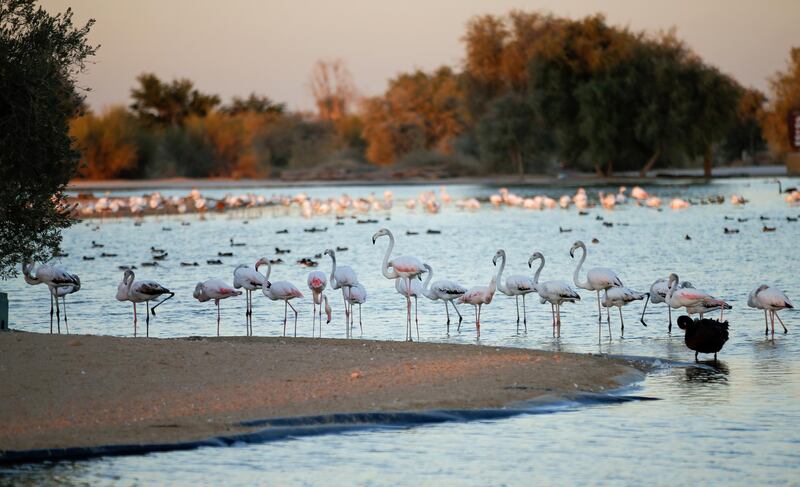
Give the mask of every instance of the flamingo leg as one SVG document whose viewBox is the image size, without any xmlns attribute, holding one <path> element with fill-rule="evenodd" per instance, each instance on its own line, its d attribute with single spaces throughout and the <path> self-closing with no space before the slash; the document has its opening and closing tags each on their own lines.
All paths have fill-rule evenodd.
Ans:
<svg viewBox="0 0 800 487">
<path fill-rule="evenodd" d="M 217 314 L 217 337 L 221 336 L 220 335 L 220 307 L 219 300 L 216 300 Z"/>
<path fill-rule="evenodd" d="M 359 317 L 360 333 L 363 334 L 362 314 L 361 309 L 361 303 L 359 303 Z"/>
<path fill-rule="evenodd" d="M 668 334 L 671 334 L 672 323 L 671 312 L 671 307 L 668 303 L 667 305 L 668 307 L 669 325 L 668 330 Z"/>
<path fill-rule="evenodd" d="M 350 337 L 349 328 L 349 315 L 347 305 L 347 301 L 344 293 L 344 289 L 342 289 L 342 295 L 346 318 L 345 325 L 346 323 L 346 337 Z"/>
<path fill-rule="evenodd" d="M 418 300 L 416 295 L 415 294 L 414 299 L 415 320 L 418 341 L 420 340 L 419 331 L 418 310 Z"/>
<path fill-rule="evenodd" d="M 53 298 L 54 300 L 52 291 L 50 291 L 50 305 L 51 303 L 50 312 L 50 334 L 53 334 L 53 315 L 54 311 Z"/>
<path fill-rule="evenodd" d="M 526 311 L 525 294 L 522 295 L 523 309 L 523 319 L 524 329 L 526 333 L 527 331 L 527 320 Z"/>
<path fill-rule="evenodd" d="M 644 316 L 646 311 L 647 305 L 650 299 L 650 295 L 648 292 L 647 296 L 642 313 L 641 317 L 640 318 L 640 322 L 644 325 L 642 326 L 647 326 L 646 322 L 644 320 Z"/>
<path fill-rule="evenodd" d="M 598 316 L 598 320 L 600 324 L 602 321 L 602 314 L 600 304 L 599 290 L 597 290 L 597 298 Z"/>
<path fill-rule="evenodd" d="M 294 337 L 298 336 L 297 335 L 296 333 L 297 329 L 297 323 L 298 313 L 296 309 L 290 304 L 288 300 L 286 300 L 286 304 L 293 310 L 295 316 L 294 319 Z"/>
<path fill-rule="evenodd" d="M 134 301 L 133 305 L 134 315 L 134 337 L 138 336 L 137 335 L 137 323 L 138 319 L 137 318 L 137 313 L 136 304 Z"/>
<path fill-rule="evenodd" d="M 69 334 L 68 323 L 67 313 L 67 309 L 66 304 L 65 297 L 66 296 L 62 297 L 62 301 L 64 309 L 65 325 L 66 329 L 66 333 Z"/>
<path fill-rule="evenodd" d="M 611 333 L 610 318 L 610 307 L 608 307 L 607 310 L 608 320 L 607 324 L 608 324 L 609 335 L 609 339 L 610 341 L 612 337 Z M 621 308 L 620 309 L 621 311 Z"/>
<path fill-rule="evenodd" d="M 480 319 L 482 304 L 479 304 L 477 308 L 477 319 L 476 324 L 477 338 L 480 338 Z"/>
<path fill-rule="evenodd" d="M 771 330 L 771 334 L 774 340 L 774 311 L 770 310 L 770 316 Z"/>
<path fill-rule="evenodd" d="M 557 327 L 557 337 L 561 338 L 560 337 L 561 320 L 560 317 L 560 303 L 556 305 Z"/>
<path fill-rule="evenodd" d="M 554 303 L 550 303 L 551 305 L 551 314 L 552 322 L 551 324 L 552 328 L 553 336 L 555 336 L 556 318 L 555 310 L 555 306 Z"/>
<path fill-rule="evenodd" d="M 618 308 L 621 322 L 621 337 L 624 337 L 624 322 L 623 317 L 621 311 L 621 307 Z"/>
<path fill-rule="evenodd" d="M 458 315 L 459 317 L 459 331 L 460 329 L 460 325 L 463 319 L 463 318 L 455 303 L 456 302 L 450 301 L 450 305 L 451 304 Z"/>
<path fill-rule="evenodd" d="M 288 300 L 285 300 L 285 315 L 283 325 L 283 336 L 287 335 L 286 334 L 287 313 L 288 311 L 287 304 L 288 306 Z"/>
<path fill-rule="evenodd" d="M 60 328 L 60 308 L 58 298 L 56 295 L 55 298 L 56 315 L 57 321 L 57 329 L 59 335 L 61 333 Z M 53 294 L 55 294 L 55 290 L 53 288 Z"/>
<path fill-rule="evenodd" d="M 774 315 L 779 321 L 784 330 L 784 333 L 788 333 L 788 329 L 787 328 L 778 314 L 778 312 L 776 311 L 774 311 Z M 65 313 L 66 315 L 66 312 Z"/>
<path fill-rule="evenodd" d="M 146 337 L 149 338 L 149 318 L 150 314 L 149 301 L 146 301 L 147 308 L 146 317 Z"/>
<path fill-rule="evenodd" d="M 519 296 L 515 294 L 515 301 L 517 317 L 517 335 L 519 332 L 520 317 L 519 310 Z"/>
<path fill-rule="evenodd" d="M 312 298 L 313 305 L 312 312 L 312 337 L 316 335 L 315 328 L 317 315 L 316 304 L 316 293 Z"/>
<path fill-rule="evenodd" d="M 764 309 L 765 323 L 765 335 L 767 335 L 769 331 L 769 327 L 767 315 L 767 311 L 768 310 Z"/>
<path fill-rule="evenodd" d="M 447 328 L 447 333 L 449 336 L 449 329 L 450 321 L 449 312 L 448 301 L 446 300 L 444 300 L 444 302 L 446 310 L 446 316 L 447 320 L 446 324 Z"/>
</svg>

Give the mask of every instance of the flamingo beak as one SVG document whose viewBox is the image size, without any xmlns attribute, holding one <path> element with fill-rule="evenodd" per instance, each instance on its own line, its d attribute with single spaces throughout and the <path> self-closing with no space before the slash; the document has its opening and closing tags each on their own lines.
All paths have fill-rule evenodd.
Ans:
<svg viewBox="0 0 800 487">
<path fill-rule="evenodd" d="M 574 249 L 573 247 L 570 251 L 570 257 L 573 258 L 574 258 Z"/>
<path fill-rule="evenodd" d="M 373 246 L 376 242 L 376 240 L 375 236 L 373 236 L 372 240 Z"/>
</svg>

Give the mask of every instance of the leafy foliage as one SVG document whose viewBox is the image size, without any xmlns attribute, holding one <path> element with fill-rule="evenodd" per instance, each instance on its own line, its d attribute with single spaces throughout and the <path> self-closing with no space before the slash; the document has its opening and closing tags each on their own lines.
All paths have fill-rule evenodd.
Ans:
<svg viewBox="0 0 800 487">
<path fill-rule="evenodd" d="M 785 71 L 776 73 L 770 82 L 772 97 L 763 117 L 763 133 L 773 151 L 779 154 L 784 154 L 791 151 L 789 139 L 787 119 L 791 110 L 800 109 L 800 48 L 793 48 L 790 53 L 790 57 Z"/>
<path fill-rule="evenodd" d="M 216 95 L 204 94 L 195 89 L 192 82 L 187 79 L 180 79 L 169 82 L 162 82 L 155 74 L 145 73 L 136 78 L 140 86 L 133 88 L 130 94 L 134 101 L 130 107 L 138 117 L 145 123 L 162 126 L 181 125 L 190 116 L 205 116 L 220 103 L 220 98 Z"/>
</svg>

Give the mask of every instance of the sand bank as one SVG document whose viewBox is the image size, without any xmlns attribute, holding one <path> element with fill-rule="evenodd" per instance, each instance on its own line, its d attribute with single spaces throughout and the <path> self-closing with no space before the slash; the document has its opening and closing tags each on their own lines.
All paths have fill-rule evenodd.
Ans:
<svg viewBox="0 0 800 487">
<path fill-rule="evenodd" d="M 239 425 L 240 421 L 349 412 L 495 408 L 545 395 L 603 391 L 620 385 L 619 378 L 634 371 L 628 362 L 604 357 L 484 346 L 327 339 L 246 337 L 187 339 L 146 339 L 9 332 L 0 334 L 0 453 L 23 450 L 129 444 L 172 443 L 247 433 L 255 428 Z"/>
</svg>

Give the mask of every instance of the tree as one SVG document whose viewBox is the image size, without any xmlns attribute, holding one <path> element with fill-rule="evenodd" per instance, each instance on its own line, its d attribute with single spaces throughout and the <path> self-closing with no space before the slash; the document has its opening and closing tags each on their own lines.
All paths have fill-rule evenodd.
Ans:
<svg viewBox="0 0 800 487">
<path fill-rule="evenodd" d="M 344 62 L 340 58 L 332 61 L 317 61 L 311 74 L 310 87 L 318 109 L 319 118 L 324 121 L 336 123 L 347 115 L 351 105 L 356 97 L 356 92 L 352 77 Z"/>
<path fill-rule="evenodd" d="M 770 81 L 770 100 L 763 117 L 763 136 L 768 141 L 772 151 L 777 154 L 782 155 L 792 151 L 790 146 L 787 120 L 791 110 L 800 109 L 800 48 L 792 48 L 786 70 L 777 72 Z"/>
<path fill-rule="evenodd" d="M 90 179 L 103 179 L 123 177 L 129 176 L 137 164 L 137 133 L 139 129 L 137 120 L 124 107 L 118 106 L 105 111 L 100 117 L 90 112 L 72 119 L 70 123 L 70 135 L 74 141 L 74 147 L 81 151 L 82 157 L 81 176 Z"/>
<path fill-rule="evenodd" d="M 229 105 L 222 107 L 221 111 L 228 114 L 233 115 L 248 112 L 262 114 L 269 114 L 280 115 L 284 114 L 286 107 L 284 103 L 276 103 L 266 96 L 259 96 L 252 92 L 248 98 L 244 99 L 239 97 L 234 97 Z"/>
<path fill-rule="evenodd" d="M 154 74 L 144 73 L 137 77 L 139 85 L 131 90 L 131 96 L 134 100 L 130 108 L 142 121 L 149 125 L 161 126 L 180 125 L 191 115 L 203 117 L 221 102 L 217 95 L 204 94 L 195 89 L 192 82 L 187 79 L 180 79 L 174 80 L 169 83 L 163 82 Z"/>
<path fill-rule="evenodd" d="M 82 98 L 76 87 L 75 77 L 84 67 L 84 63 L 97 49 L 88 43 L 87 36 L 94 21 L 90 20 L 84 26 L 73 26 L 71 9 L 56 15 L 51 15 L 35 5 L 33 0 L 0 0 L 0 181 L 0 279 L 17 275 L 16 264 L 27 260 L 46 261 L 59 249 L 62 229 L 73 223 L 64 203 L 63 192 L 71 177 L 75 175 L 79 160 L 79 154 L 72 149 L 68 132 L 70 119 L 81 106 Z"/>
</svg>

